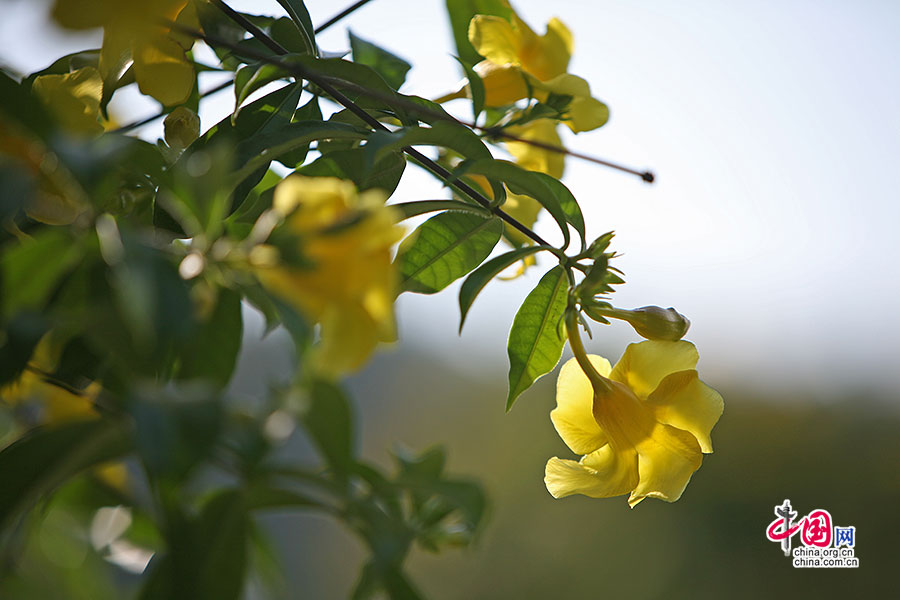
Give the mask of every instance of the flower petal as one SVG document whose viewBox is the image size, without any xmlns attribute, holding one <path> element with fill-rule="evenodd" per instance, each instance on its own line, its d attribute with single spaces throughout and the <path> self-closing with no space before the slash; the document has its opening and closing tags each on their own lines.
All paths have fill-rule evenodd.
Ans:
<svg viewBox="0 0 900 600">
<path fill-rule="evenodd" d="M 657 422 L 650 435 L 637 443 L 639 481 L 629 497 L 629 504 L 632 508 L 647 497 L 657 498 L 673 503 L 678 500 L 686 487 L 692 475 L 701 466 L 702 454 L 698 441 L 690 432 Z"/>
<path fill-rule="evenodd" d="M 552 457 L 548 462 L 545 469 L 545 484 L 549 492 L 557 499 L 574 494 L 581 494 L 596 498 L 610 497 L 624 494 L 634 489 L 638 479 L 636 457 L 633 451 L 617 453 L 608 444 L 584 458 L 579 462 Z"/>
<path fill-rule="evenodd" d="M 713 453 L 710 433 L 723 412 L 724 404 L 722 397 L 719 393 L 699 380 L 697 370 L 687 370 L 671 374 L 664 378 L 647 400 L 647 405 L 651 406 L 658 421 L 689 432 L 697 438 L 703 453 Z"/>
<path fill-rule="evenodd" d="M 590 96 L 574 97 L 568 109 L 569 120 L 564 123 L 575 133 L 596 129 L 604 125 L 608 122 L 610 113 L 606 104 Z"/>
<path fill-rule="evenodd" d="M 548 174 L 559 180 L 563 175 L 565 160 L 565 155 L 559 152 L 552 152 L 524 142 L 511 141 L 506 143 L 506 148 L 515 159 L 517 164 L 523 168 L 532 171 L 536 171 Z M 562 147 L 562 142 L 556 128 L 556 121 L 549 119 L 539 119 L 524 125 L 507 128 L 509 132 L 525 140 L 540 142 L 558 147 Z"/>
<path fill-rule="evenodd" d="M 327 307 L 321 319 L 321 341 L 314 357 L 317 372 L 335 377 L 358 370 L 365 363 L 376 347 L 378 340 L 378 325 L 360 305 L 350 302 L 341 304 L 334 304 Z"/>
<path fill-rule="evenodd" d="M 522 43 L 521 32 L 515 30 L 510 22 L 500 17 L 485 15 L 476 15 L 469 24 L 468 35 L 469 41 L 477 52 L 491 62 L 498 65 L 519 65 L 519 56 Z"/>
<path fill-rule="evenodd" d="M 195 76 L 193 65 L 187 61 L 184 50 L 176 41 L 164 36 L 149 36 L 133 42 L 134 73 L 141 92 L 151 96 L 166 106 L 179 105 L 187 100 L 194 86 Z"/>
<path fill-rule="evenodd" d="M 632 344 L 627 347 L 622 357 L 611 372 L 610 378 L 625 384 L 642 400 L 646 399 L 666 376 L 675 372 L 694 369 L 699 358 L 696 348 L 692 343 L 685 341 L 670 342 L 666 341 L 646 341 Z"/>
<path fill-rule="evenodd" d="M 593 416 L 593 389 L 588 378 L 573 357 L 563 365 L 557 383 L 557 407 L 550 414 L 553 424 L 560 436 L 569 448 L 577 454 L 589 454 L 604 445 L 608 439 Z M 604 376 L 609 375 L 610 367 L 608 360 L 595 355 L 590 355 L 591 362 L 599 373 Z"/>
<path fill-rule="evenodd" d="M 527 82 L 527 77 L 520 67 L 513 65 L 497 65 L 489 61 L 482 61 L 473 67 L 481 79 L 485 90 L 485 105 L 491 107 L 506 106 L 528 96 L 529 92 Z"/>
</svg>

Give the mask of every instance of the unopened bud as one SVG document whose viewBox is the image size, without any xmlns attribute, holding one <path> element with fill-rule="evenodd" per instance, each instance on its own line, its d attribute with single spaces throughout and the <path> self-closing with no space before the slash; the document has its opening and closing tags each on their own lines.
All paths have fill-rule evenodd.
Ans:
<svg viewBox="0 0 900 600">
<path fill-rule="evenodd" d="M 690 326 L 690 321 L 671 307 L 666 309 L 656 306 L 649 306 L 631 310 L 621 309 L 612 307 L 605 303 L 596 303 L 585 306 L 584 310 L 592 319 L 605 323 L 604 317 L 623 320 L 629 323 L 639 335 L 649 340 L 676 341 L 681 339 L 687 332 Z"/>
<path fill-rule="evenodd" d="M 690 326 L 690 321 L 684 316 L 671 307 L 666 309 L 656 306 L 648 306 L 628 311 L 621 311 L 630 314 L 619 317 L 629 322 L 637 333 L 643 337 L 652 340 L 676 341 L 681 339 L 687 332 Z"/>
<path fill-rule="evenodd" d="M 164 120 L 164 134 L 167 144 L 172 148 L 179 151 L 183 150 L 199 137 L 200 131 L 200 120 L 198 115 L 190 109 L 184 106 L 180 106 L 173 110 Z"/>
</svg>

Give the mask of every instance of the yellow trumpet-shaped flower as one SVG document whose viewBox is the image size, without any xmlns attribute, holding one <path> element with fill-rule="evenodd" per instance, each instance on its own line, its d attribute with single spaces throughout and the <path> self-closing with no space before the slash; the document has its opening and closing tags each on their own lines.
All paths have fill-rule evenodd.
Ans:
<svg viewBox="0 0 900 600">
<path fill-rule="evenodd" d="M 166 106 L 180 104 L 187 100 L 194 85 L 194 69 L 184 53 L 193 45 L 193 40 L 185 36 L 173 34 L 165 23 L 177 19 L 188 27 L 199 28 L 194 8 L 185 0 L 143 0 L 139 2 L 116 0 L 56 0 L 53 10 L 53 17 L 61 26 L 71 29 L 86 29 L 103 26 L 104 34 L 99 63 L 99 71 L 104 81 L 114 79 L 123 71 L 129 60 L 133 61 L 134 74 L 142 93 L 152 96 Z"/>
<path fill-rule="evenodd" d="M 476 15 L 469 24 L 468 37 L 474 48 L 485 60 L 475 66 L 475 70 L 482 79 L 485 90 L 485 104 L 489 106 L 506 106 L 529 96 L 529 89 L 541 101 L 551 94 L 571 96 L 566 124 L 575 132 L 592 130 L 605 124 L 609 117 L 607 106 L 591 96 L 589 84 L 583 79 L 566 72 L 573 48 L 573 40 L 570 30 L 558 19 L 550 19 L 545 35 L 539 36 L 513 11 L 510 20 L 491 15 Z"/>
<path fill-rule="evenodd" d="M 391 260 L 391 248 L 402 237 L 403 229 L 396 225 L 395 211 L 384 204 L 386 197 L 382 192 L 373 190 L 358 194 L 352 182 L 327 177 L 311 178 L 291 175 L 277 186 L 274 197 L 273 209 L 285 218 L 284 226 L 301 240 L 300 252 L 307 264 L 297 267 L 275 264 L 261 267 L 258 271 L 262 283 L 274 293 L 292 304 L 309 320 L 321 324 L 321 342 L 315 360 L 320 373 L 336 375 L 358 369 L 371 354 L 378 342 L 394 338 L 393 301 L 396 295 L 396 276 Z"/>
<path fill-rule="evenodd" d="M 573 452 L 584 455 L 579 461 L 551 457 L 546 466 L 545 485 L 556 499 L 577 493 L 598 498 L 629 494 L 628 503 L 633 507 L 647 497 L 673 502 L 680 498 L 692 475 L 701 466 L 702 454 L 712 452 L 710 433 L 723 411 L 723 399 L 717 392 L 700 381 L 695 368 L 698 358 L 697 350 L 690 342 L 647 341 L 629 345 L 619 363 L 613 369 L 607 360 L 595 355 L 588 356 L 594 369 L 607 384 L 606 390 L 596 391 L 575 358 L 563 365 L 557 384 L 557 406 L 551 413 L 551 419 L 560 436 Z"/>
</svg>

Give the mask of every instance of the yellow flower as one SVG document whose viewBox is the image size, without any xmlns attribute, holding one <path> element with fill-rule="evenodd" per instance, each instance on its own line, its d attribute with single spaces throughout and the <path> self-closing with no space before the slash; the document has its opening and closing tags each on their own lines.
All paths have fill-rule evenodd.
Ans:
<svg viewBox="0 0 900 600">
<path fill-rule="evenodd" d="M 53 74 L 38 76 L 34 81 L 32 89 L 38 98 L 58 120 L 61 126 L 72 134 L 91 135 L 102 133 L 103 127 L 98 119 L 102 94 L 102 79 L 98 70 L 93 67 L 84 67 L 66 74 Z"/>
<path fill-rule="evenodd" d="M 569 104 L 567 125 L 575 132 L 592 130 L 605 124 L 609 117 L 609 111 L 605 104 L 591 97 L 589 84 L 585 80 L 566 72 L 573 48 L 572 34 L 562 22 L 554 18 L 548 23 L 546 34 L 539 36 L 513 12 L 510 20 L 495 16 L 477 15 L 470 22 L 468 36 L 475 50 L 486 59 L 474 67 L 485 86 L 485 104 L 489 106 L 506 106 L 529 96 L 529 87 L 537 99 L 545 100 L 550 93 L 571 96 L 573 101 Z"/>
<path fill-rule="evenodd" d="M 587 376 L 573 358 L 563 366 L 557 383 L 557 407 L 551 413 L 551 419 L 560 436 L 573 452 L 584 455 L 580 461 L 552 458 L 546 464 L 545 483 L 549 492 L 556 498 L 579 494 L 600 498 L 630 493 L 629 504 L 633 507 L 648 496 L 671 502 L 678 500 L 693 474 L 700 466 L 703 453 L 712 453 L 710 433 L 723 411 L 723 399 L 717 392 L 700 381 L 695 369 L 698 358 L 697 350 L 690 342 L 646 341 L 629 345 L 619 363 L 612 370 L 606 359 L 593 355 L 589 357 L 595 369 L 608 382 L 608 389 L 595 392 Z"/>
<path fill-rule="evenodd" d="M 91 383 L 78 393 L 71 392 L 59 386 L 47 382 L 41 374 L 53 372 L 58 359 L 49 338 L 45 336 L 37 346 L 28 365 L 16 381 L 0 388 L 0 400 L 11 406 L 17 406 L 25 403 L 36 402 L 41 408 L 38 424 L 55 425 L 70 422 L 98 418 L 99 415 L 95 408 L 95 402 L 101 390 L 100 384 L 96 382 Z M 92 471 L 97 478 L 121 492 L 128 492 L 128 472 L 123 462 L 115 461 L 96 466 Z"/>
<path fill-rule="evenodd" d="M 180 104 L 187 100 L 194 85 L 194 69 L 184 53 L 193 45 L 193 40 L 170 32 L 164 21 L 178 20 L 187 26 L 197 28 L 197 18 L 193 7 L 185 0 L 143 0 L 139 2 L 116 0 L 56 0 L 52 16 L 62 27 L 73 29 L 104 28 L 104 37 L 99 60 L 99 71 L 104 81 L 115 79 L 122 73 L 129 60 L 133 61 L 134 74 L 142 93 L 152 96 L 166 106 Z"/>
<path fill-rule="evenodd" d="M 402 237 L 403 229 L 397 226 L 394 211 L 384 205 L 386 197 L 382 192 L 373 190 L 358 194 L 352 182 L 326 177 L 312 178 L 291 175 L 279 184 L 274 195 L 273 209 L 285 218 L 285 227 L 300 238 L 302 258 L 310 265 L 296 266 L 273 265 L 261 267 L 258 272 L 261 282 L 274 293 L 292 304 L 309 320 L 321 324 L 321 341 L 315 361 L 320 373 L 336 375 L 358 369 L 371 354 L 378 342 L 394 339 L 393 301 L 396 295 L 396 275 L 391 262 L 391 248 Z"/>
<path fill-rule="evenodd" d="M 36 348 L 28 366 L 14 382 L 0 388 L 0 398 L 9 405 L 14 406 L 31 401 L 36 401 L 41 405 L 42 410 L 40 422 L 51 424 L 66 422 L 73 420 L 98 417 L 94 407 L 94 402 L 100 390 L 99 384 L 93 382 L 78 394 L 73 393 L 56 385 L 46 382 L 40 373 L 48 373 L 54 370 L 56 361 L 48 337 L 44 337 Z"/>
</svg>

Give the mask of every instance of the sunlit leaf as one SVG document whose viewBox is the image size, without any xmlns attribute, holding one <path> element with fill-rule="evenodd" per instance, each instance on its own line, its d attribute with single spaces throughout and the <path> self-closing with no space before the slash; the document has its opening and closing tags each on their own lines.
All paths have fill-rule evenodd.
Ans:
<svg viewBox="0 0 900 600">
<path fill-rule="evenodd" d="M 392 88 L 399 89 L 404 82 L 411 65 L 406 61 L 376 45 L 357 36 L 353 32 L 349 31 L 350 44 L 354 62 L 369 66 L 385 79 Z"/>
<path fill-rule="evenodd" d="M 503 222 L 496 218 L 483 218 L 477 215 L 455 212 L 445 212 L 430 219 L 417 228 L 400 246 L 396 262 L 401 279 L 401 290 L 430 294 L 438 292 L 479 265 L 490 253 L 502 235 Z"/>
<path fill-rule="evenodd" d="M 477 296 L 490 281 L 504 270 L 516 262 L 547 248 L 542 246 L 527 246 L 522 248 L 518 248 L 489 260 L 471 273 L 462 284 L 459 294 L 460 318 L 460 333 L 467 314 Z"/>
<path fill-rule="evenodd" d="M 560 330 L 560 324 L 567 304 L 568 292 L 568 281 L 564 267 L 558 266 L 545 274 L 535 288 L 527 296 L 516 315 L 510 333 L 508 343 L 508 354 L 510 363 L 509 378 L 509 389 L 506 408 L 509 410 L 519 395 L 530 387 L 537 379 L 551 371 L 560 359 L 565 340 Z"/>
</svg>

